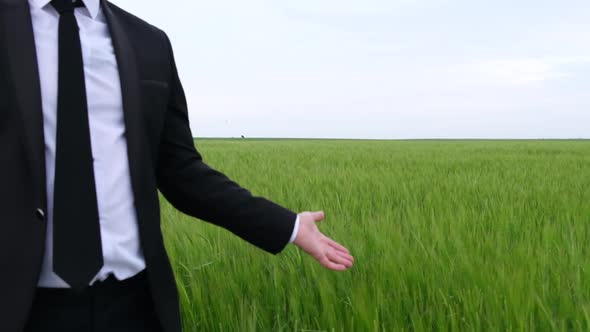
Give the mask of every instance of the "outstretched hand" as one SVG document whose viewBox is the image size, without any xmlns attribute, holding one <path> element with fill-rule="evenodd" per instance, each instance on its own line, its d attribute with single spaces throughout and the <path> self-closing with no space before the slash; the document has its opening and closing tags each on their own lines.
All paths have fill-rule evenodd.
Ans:
<svg viewBox="0 0 590 332">
<path fill-rule="evenodd" d="M 299 229 L 296 237 L 293 243 L 313 257 L 322 265 L 326 268 L 331 270 L 342 271 L 352 267 L 354 259 L 346 248 L 335 241 L 322 234 L 315 223 L 324 219 L 324 212 L 320 211 L 318 212 L 303 212 L 299 214 Z"/>
</svg>

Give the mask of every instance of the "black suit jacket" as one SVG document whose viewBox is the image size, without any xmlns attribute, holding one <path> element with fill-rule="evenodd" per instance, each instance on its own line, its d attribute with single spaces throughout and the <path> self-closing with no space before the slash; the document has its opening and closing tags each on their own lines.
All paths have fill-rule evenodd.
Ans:
<svg viewBox="0 0 590 332">
<path fill-rule="evenodd" d="M 222 174 L 207 166 L 195 148 L 189 125 L 185 96 L 178 77 L 169 40 L 163 32 L 104 0 L 100 4 L 107 18 L 119 68 L 128 148 L 128 160 L 120 162 L 129 162 L 141 243 L 147 266 L 148 277 L 158 316 L 166 331 L 179 331 L 181 327 L 177 291 L 171 267 L 164 246 L 160 226 L 158 188 L 176 208 L 187 214 L 206 220 L 227 229 L 253 244 L 271 253 L 279 253 L 288 242 L 296 216 L 293 212 L 260 197 L 255 197 Z M 44 146 L 40 87 L 30 13 L 27 0 L 0 0 L 0 300 L 0 332 L 22 331 L 32 302 L 43 258 L 46 227 L 45 218 L 46 204 Z"/>
</svg>

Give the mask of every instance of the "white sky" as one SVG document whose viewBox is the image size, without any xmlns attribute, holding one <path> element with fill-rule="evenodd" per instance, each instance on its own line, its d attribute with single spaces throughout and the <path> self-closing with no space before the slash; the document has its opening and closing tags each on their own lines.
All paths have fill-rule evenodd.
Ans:
<svg viewBox="0 0 590 332">
<path fill-rule="evenodd" d="M 193 135 L 200 137 L 307 137 L 358 138 L 590 138 L 590 1 L 586 0 L 510 0 L 209 0 L 159 1 L 153 0 L 115 0 L 116 4 L 167 32 L 173 45 L 180 74 L 188 100 Z"/>
</svg>

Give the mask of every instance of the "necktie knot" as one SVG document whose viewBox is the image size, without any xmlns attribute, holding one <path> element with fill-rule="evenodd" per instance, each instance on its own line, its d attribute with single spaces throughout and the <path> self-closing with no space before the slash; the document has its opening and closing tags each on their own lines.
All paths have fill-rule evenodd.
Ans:
<svg viewBox="0 0 590 332">
<path fill-rule="evenodd" d="M 84 3 L 80 0 L 52 0 L 51 5 L 57 10 L 60 15 L 66 13 L 73 13 L 74 9 L 78 7 L 84 7 Z"/>
</svg>

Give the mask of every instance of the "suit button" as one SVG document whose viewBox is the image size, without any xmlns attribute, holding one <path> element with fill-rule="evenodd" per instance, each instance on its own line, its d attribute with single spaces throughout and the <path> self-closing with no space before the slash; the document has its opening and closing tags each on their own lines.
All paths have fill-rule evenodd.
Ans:
<svg viewBox="0 0 590 332">
<path fill-rule="evenodd" d="M 36 210 L 36 214 L 37 218 L 43 221 L 45 220 L 45 211 L 44 213 L 43 209 L 39 208 Z"/>
</svg>

